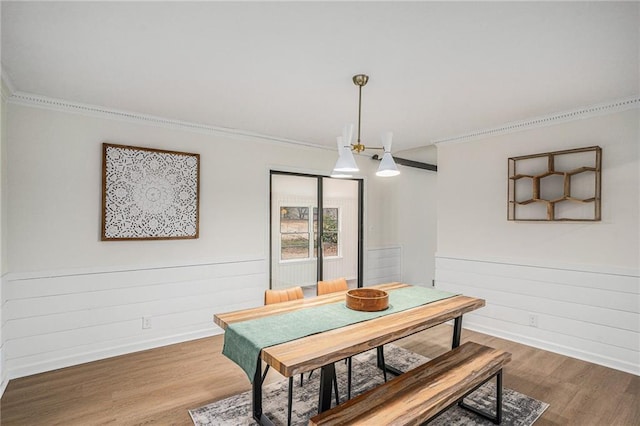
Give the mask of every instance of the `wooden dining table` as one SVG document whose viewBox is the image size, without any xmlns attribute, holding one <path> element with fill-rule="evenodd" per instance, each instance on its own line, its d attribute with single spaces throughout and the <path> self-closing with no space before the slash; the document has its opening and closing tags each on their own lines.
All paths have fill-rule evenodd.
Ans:
<svg viewBox="0 0 640 426">
<path fill-rule="evenodd" d="M 454 320 L 452 343 L 452 348 L 459 347 L 463 314 L 473 311 L 486 305 L 483 299 L 461 295 L 454 295 L 449 297 L 401 311 L 360 322 L 306 336 L 290 341 L 262 348 L 258 357 L 252 385 L 252 405 L 253 417 L 259 424 L 268 425 L 274 424 L 262 411 L 262 361 L 287 378 L 316 369 L 321 368 L 318 412 L 330 409 L 333 379 L 335 371 L 334 362 L 356 355 L 451 320 Z M 214 315 L 214 323 L 226 330 L 230 324 L 271 316 L 338 302 L 345 301 L 345 292 L 338 292 L 325 295 Z M 388 283 L 369 287 L 391 292 L 411 285 L 403 283 Z"/>
</svg>

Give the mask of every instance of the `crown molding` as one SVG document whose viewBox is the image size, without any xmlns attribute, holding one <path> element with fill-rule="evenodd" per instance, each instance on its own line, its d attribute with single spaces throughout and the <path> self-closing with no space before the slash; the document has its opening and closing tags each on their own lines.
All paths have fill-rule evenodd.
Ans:
<svg viewBox="0 0 640 426">
<path fill-rule="evenodd" d="M 474 131 L 461 135 L 433 140 L 430 142 L 436 145 L 459 142 L 464 142 L 481 139 L 493 136 L 508 134 L 530 129 L 544 127 L 553 125 L 627 110 L 636 108 L 640 108 L 640 96 L 635 96 L 624 98 L 593 105 L 583 107 L 524 120 L 507 123 L 496 127 Z"/>
<path fill-rule="evenodd" d="M 326 150 L 334 150 L 327 146 L 235 129 L 220 127 L 144 114 L 123 110 L 76 102 L 18 91 L 14 87 L 7 73 L 2 68 L 2 98 L 10 103 L 20 105 L 74 113 L 96 117 L 105 118 L 204 134 L 212 134 L 245 139 L 250 139 L 262 142 L 275 142 Z M 556 113 L 504 124 L 496 127 L 473 131 L 460 135 L 432 140 L 428 143 L 436 145 L 470 141 L 568 122 L 623 111 L 640 107 L 640 95 L 624 98 Z"/>
<path fill-rule="evenodd" d="M 166 128 L 203 134 L 221 135 L 230 137 L 255 140 L 261 142 L 275 142 L 329 150 L 334 149 L 322 145 L 272 136 L 236 129 L 213 126 L 205 124 L 172 119 L 158 116 L 144 114 L 123 110 L 76 102 L 18 91 L 14 91 L 7 99 L 9 103 L 26 106 L 73 113 L 95 117 L 111 119 Z"/>
</svg>

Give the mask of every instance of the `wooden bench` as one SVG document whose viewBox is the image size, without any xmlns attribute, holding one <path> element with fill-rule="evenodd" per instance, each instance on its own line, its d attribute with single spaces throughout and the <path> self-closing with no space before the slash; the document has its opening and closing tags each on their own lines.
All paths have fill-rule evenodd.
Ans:
<svg viewBox="0 0 640 426">
<path fill-rule="evenodd" d="M 417 425 L 435 417 L 456 403 L 498 424 L 502 421 L 502 366 L 511 360 L 511 353 L 487 347 L 473 342 L 468 342 L 436 358 L 346 402 L 311 418 L 309 425 Z M 463 403 L 463 398 L 494 377 L 497 377 L 496 396 L 496 411 L 495 416 L 480 411 Z"/>
</svg>

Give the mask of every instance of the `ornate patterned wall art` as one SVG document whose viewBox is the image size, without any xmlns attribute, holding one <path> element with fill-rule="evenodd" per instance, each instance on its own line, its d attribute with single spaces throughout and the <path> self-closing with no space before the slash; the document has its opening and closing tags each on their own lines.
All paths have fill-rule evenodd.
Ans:
<svg viewBox="0 0 640 426">
<path fill-rule="evenodd" d="M 103 161 L 102 234 L 102 241 L 153 239 L 192 239 L 199 237 L 199 173 L 200 155 L 196 154 L 103 143 Z"/>
</svg>

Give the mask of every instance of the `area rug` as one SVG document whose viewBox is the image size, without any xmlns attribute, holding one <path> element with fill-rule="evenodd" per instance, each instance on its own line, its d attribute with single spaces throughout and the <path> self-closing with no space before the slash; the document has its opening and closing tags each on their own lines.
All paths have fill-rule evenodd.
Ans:
<svg viewBox="0 0 640 426">
<path fill-rule="evenodd" d="M 188 410 L 195 426 L 223 425 L 227 426 L 256 425 L 251 416 L 251 392 L 247 391 L 193 410 Z M 547 408 L 548 404 L 522 394 L 507 388 L 503 388 L 503 425 L 514 425 L 525 426 L 532 425 Z M 299 375 L 294 381 L 292 419 L 293 425 L 307 425 L 309 418 L 317 414 L 319 379 L 319 370 L 313 373 L 310 381 L 305 374 L 304 385 L 300 386 Z M 383 374 L 376 366 L 376 351 L 372 350 L 353 358 L 352 397 L 384 382 Z M 263 391 L 263 411 L 276 425 L 286 425 L 288 380 L 284 379 L 264 386 Z M 455 405 L 428 424 L 436 426 L 492 425 L 493 423 Z M 384 347 L 386 363 L 402 371 L 406 371 L 426 362 L 428 358 L 391 344 Z M 481 387 L 465 399 L 466 403 L 490 413 L 495 412 L 495 379 Z M 346 399 L 347 378 L 345 362 L 337 362 L 336 367 L 341 403 Z"/>
</svg>

